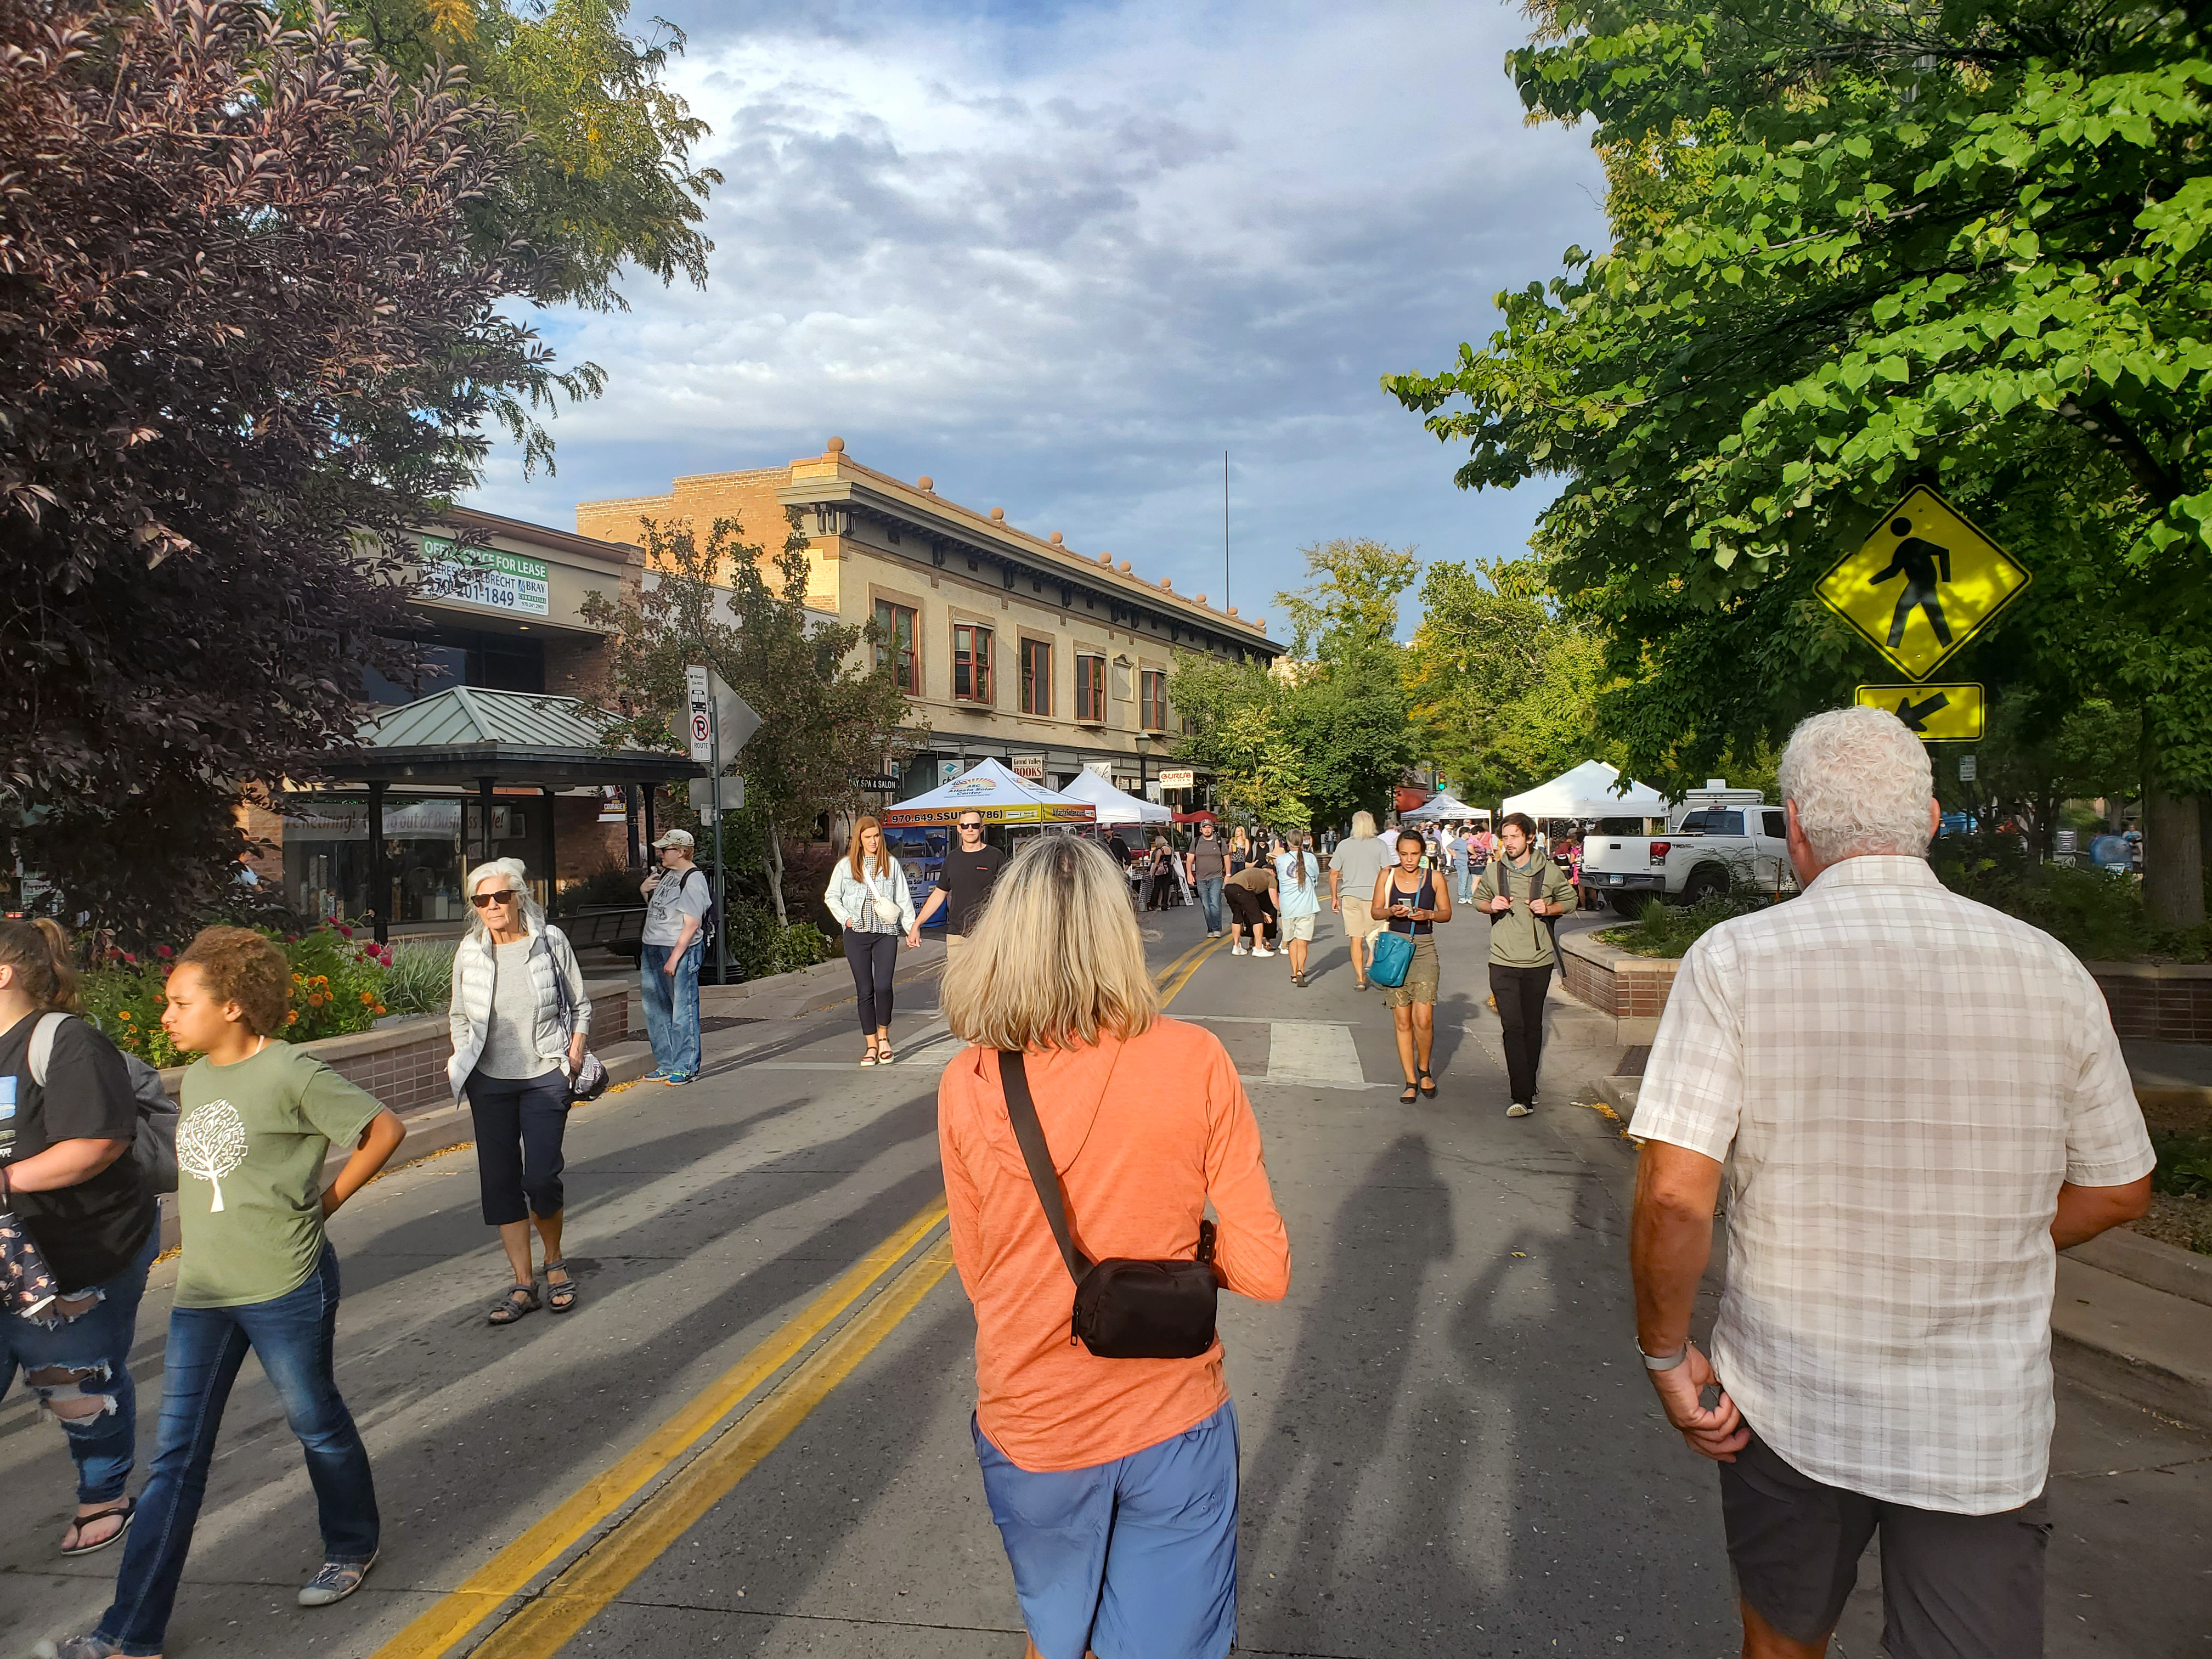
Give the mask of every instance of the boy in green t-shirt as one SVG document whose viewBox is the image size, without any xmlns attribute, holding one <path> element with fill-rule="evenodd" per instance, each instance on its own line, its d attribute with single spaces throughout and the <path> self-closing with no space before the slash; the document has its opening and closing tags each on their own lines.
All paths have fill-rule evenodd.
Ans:
<svg viewBox="0 0 2212 1659">
<path fill-rule="evenodd" d="M 298 1595 L 301 1606 L 327 1606 L 357 1589 L 378 1553 L 379 1517 L 366 1449 L 334 1381 L 331 1349 L 339 1288 L 337 1257 L 324 1236 L 325 1220 L 382 1168 L 405 1133 L 397 1116 L 325 1066 L 268 1034 L 283 1028 L 290 977 L 284 957 L 264 936 L 246 928 L 208 927 L 196 938 L 169 975 L 163 1024 L 181 1049 L 204 1054 L 185 1073 L 177 1139 L 183 1251 L 169 1330 L 158 1447 L 120 1568 L 115 1599 L 95 1632 L 61 1644 L 63 1659 L 159 1653 L 191 1538 L 227 1397 L 249 1348 L 257 1355 L 302 1444 L 319 1510 L 325 1565 Z M 356 1147 L 327 1190 L 320 1176 L 332 1143 Z"/>
</svg>

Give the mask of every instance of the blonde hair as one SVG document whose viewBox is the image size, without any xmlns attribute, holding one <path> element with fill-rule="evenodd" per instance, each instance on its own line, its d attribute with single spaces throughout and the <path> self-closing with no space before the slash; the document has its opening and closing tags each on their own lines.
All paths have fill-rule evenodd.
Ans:
<svg viewBox="0 0 2212 1659">
<path fill-rule="evenodd" d="M 1092 1046 L 1104 1032 L 1126 1039 L 1144 1033 L 1158 1013 L 1158 1000 L 1122 874 L 1111 856 L 1090 842 L 1065 834 L 1036 837 L 1004 868 L 961 953 L 945 971 L 939 1000 L 953 1033 L 973 1044 L 1002 1050 Z"/>
<path fill-rule="evenodd" d="M 1363 809 L 1355 812 L 1352 820 L 1352 834 L 1356 838 L 1372 838 L 1378 834 L 1376 821 L 1371 812 Z"/>
<path fill-rule="evenodd" d="M 872 815 L 863 815 L 854 823 L 850 839 L 848 859 L 851 873 L 855 879 L 866 881 L 868 872 L 863 868 L 865 833 L 869 828 L 877 830 L 881 838 L 878 853 L 866 860 L 878 875 L 888 874 L 894 866 L 889 841 L 879 820 Z"/>
</svg>

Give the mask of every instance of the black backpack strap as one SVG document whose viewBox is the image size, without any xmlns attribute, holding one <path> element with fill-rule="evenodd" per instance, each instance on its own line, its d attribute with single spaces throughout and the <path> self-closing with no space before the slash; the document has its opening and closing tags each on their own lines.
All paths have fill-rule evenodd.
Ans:
<svg viewBox="0 0 2212 1659">
<path fill-rule="evenodd" d="M 1010 1118 L 1036 1190 L 1069 1273 L 1079 1284 L 1092 1265 L 1073 1244 L 1061 1189 L 1026 1079 L 1024 1057 L 1020 1051 L 1000 1051 L 1000 1078 Z"/>
</svg>

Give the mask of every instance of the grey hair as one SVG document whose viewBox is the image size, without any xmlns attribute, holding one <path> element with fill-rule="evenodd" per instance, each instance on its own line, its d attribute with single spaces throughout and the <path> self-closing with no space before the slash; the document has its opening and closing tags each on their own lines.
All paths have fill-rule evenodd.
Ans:
<svg viewBox="0 0 2212 1659">
<path fill-rule="evenodd" d="M 545 921 L 542 907 L 532 896 L 526 883 L 525 862 L 518 859 L 504 858 L 478 865 L 468 872 L 462 890 L 465 902 L 471 901 L 482 880 L 497 875 L 506 875 L 520 896 L 520 908 L 526 930 L 533 934 L 542 931 Z M 489 932 L 483 909 L 468 902 L 467 938 L 472 941 L 488 937 Z"/>
<path fill-rule="evenodd" d="M 1815 858 L 1825 866 L 1850 856 L 1871 854 L 1925 857 L 1929 840 L 1929 808 L 1933 792 L 1931 766 L 1923 744 L 1893 714 L 1877 708 L 1856 706 L 1812 714 L 1795 727 L 1778 765 L 1778 787 L 1784 800 L 1796 805 L 1799 825 Z"/>
<path fill-rule="evenodd" d="M 1355 838 L 1372 838 L 1378 833 L 1376 819 L 1371 812 L 1363 809 L 1353 813 L 1352 823 L 1352 834 Z"/>
</svg>

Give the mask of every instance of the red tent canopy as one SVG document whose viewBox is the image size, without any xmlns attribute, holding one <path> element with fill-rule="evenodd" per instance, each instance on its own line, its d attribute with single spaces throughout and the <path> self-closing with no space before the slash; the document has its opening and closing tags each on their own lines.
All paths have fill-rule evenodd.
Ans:
<svg viewBox="0 0 2212 1659">
<path fill-rule="evenodd" d="M 1172 822 L 1185 823 L 1203 822 L 1211 823 L 1215 821 L 1217 815 L 1211 811 L 1203 809 L 1192 812 L 1179 812 L 1173 814 Z"/>
</svg>

